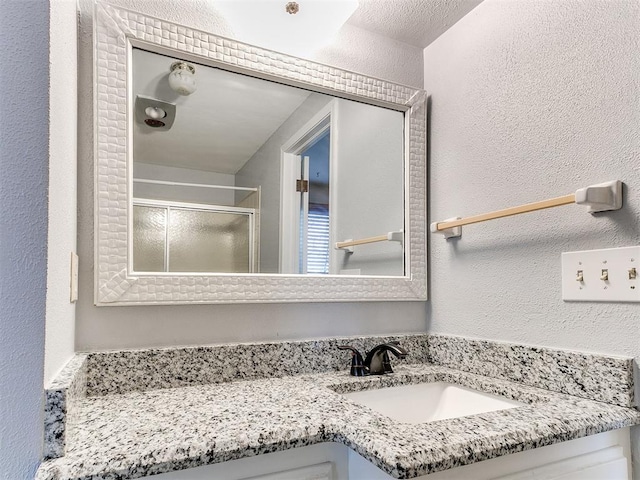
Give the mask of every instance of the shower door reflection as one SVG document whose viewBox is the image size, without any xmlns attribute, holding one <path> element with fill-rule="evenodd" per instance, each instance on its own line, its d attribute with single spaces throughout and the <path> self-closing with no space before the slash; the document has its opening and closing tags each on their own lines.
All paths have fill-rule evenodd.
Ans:
<svg viewBox="0 0 640 480">
<path fill-rule="evenodd" d="M 133 267 L 135 272 L 222 272 L 251 273 L 255 271 L 254 248 L 255 210 L 249 208 L 194 205 L 134 200 L 133 213 Z"/>
</svg>

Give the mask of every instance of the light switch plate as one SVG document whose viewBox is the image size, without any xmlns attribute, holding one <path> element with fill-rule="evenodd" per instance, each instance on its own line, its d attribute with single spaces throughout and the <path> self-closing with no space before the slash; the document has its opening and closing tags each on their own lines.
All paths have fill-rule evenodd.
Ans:
<svg viewBox="0 0 640 480">
<path fill-rule="evenodd" d="M 562 298 L 566 301 L 606 302 L 640 302 L 640 246 L 562 253 Z M 578 280 L 581 275 L 582 281 Z"/>
<path fill-rule="evenodd" d="M 70 282 L 70 302 L 73 303 L 77 302 L 78 298 L 78 255 L 71 251 L 71 255 Z"/>
</svg>

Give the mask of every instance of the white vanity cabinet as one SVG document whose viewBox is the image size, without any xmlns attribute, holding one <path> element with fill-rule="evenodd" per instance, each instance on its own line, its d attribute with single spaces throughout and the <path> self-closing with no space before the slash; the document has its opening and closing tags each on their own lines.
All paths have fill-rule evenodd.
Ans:
<svg viewBox="0 0 640 480">
<path fill-rule="evenodd" d="M 415 480 L 573 480 L 631 480 L 631 466 L 630 437 L 629 428 L 625 428 L 496 458 L 457 468 L 419 477 Z M 389 480 L 393 478 L 375 467 L 370 463 L 355 454 L 349 454 L 349 480 Z"/>
<path fill-rule="evenodd" d="M 631 480 L 629 429 L 625 428 L 587 437 L 500 457 L 453 469 L 419 477 L 417 480 Z M 326 443 L 185 470 L 153 476 L 159 480 L 373 480 L 389 480 L 393 478 L 345 446 L 333 443 Z"/>
</svg>

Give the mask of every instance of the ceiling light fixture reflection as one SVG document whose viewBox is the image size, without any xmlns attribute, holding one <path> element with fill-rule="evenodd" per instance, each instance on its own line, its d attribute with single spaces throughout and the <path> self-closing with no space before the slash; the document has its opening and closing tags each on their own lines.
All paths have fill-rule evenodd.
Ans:
<svg viewBox="0 0 640 480">
<path fill-rule="evenodd" d="M 170 87 L 180 95 L 188 96 L 189 95 L 196 91 L 197 87 L 195 77 L 195 67 L 192 65 L 182 61 L 178 61 L 171 64 L 170 68 L 169 81 Z"/>
<path fill-rule="evenodd" d="M 288 2 L 284 0 L 216 0 L 214 6 L 221 12 L 232 28 L 238 40 L 265 48 L 301 56 L 309 55 L 321 48 L 330 44 L 342 26 L 358 7 L 358 0 L 301 0 Z"/>
<path fill-rule="evenodd" d="M 174 122 L 176 114 L 176 105 L 162 100 L 142 95 L 137 95 L 135 101 L 135 112 L 137 120 L 147 126 L 160 130 L 169 130 L 172 126 Z"/>
</svg>

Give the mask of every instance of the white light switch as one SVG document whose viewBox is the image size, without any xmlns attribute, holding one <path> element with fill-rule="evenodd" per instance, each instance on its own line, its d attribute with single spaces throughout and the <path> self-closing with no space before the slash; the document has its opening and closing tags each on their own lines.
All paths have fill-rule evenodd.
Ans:
<svg viewBox="0 0 640 480">
<path fill-rule="evenodd" d="M 640 269 L 640 246 L 562 253 L 562 298 L 566 301 L 616 302 L 640 302 L 640 280 L 637 274 Z"/>
<path fill-rule="evenodd" d="M 71 251 L 71 258 L 70 281 L 70 302 L 73 303 L 77 302 L 78 298 L 78 255 Z"/>
</svg>

